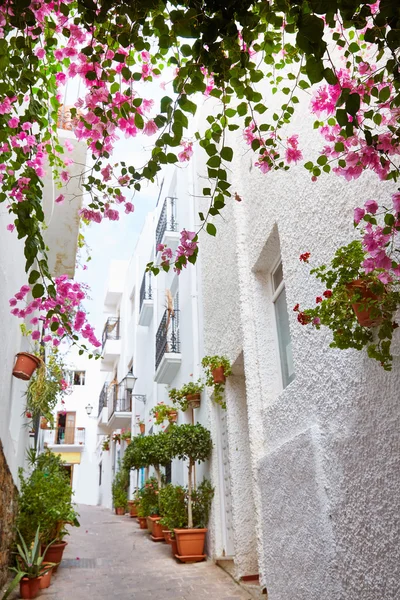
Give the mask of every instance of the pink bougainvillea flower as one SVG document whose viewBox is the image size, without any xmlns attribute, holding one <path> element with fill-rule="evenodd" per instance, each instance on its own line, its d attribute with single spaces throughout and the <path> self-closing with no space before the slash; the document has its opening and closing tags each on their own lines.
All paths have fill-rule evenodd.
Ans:
<svg viewBox="0 0 400 600">
<path fill-rule="evenodd" d="M 361 208 L 355 208 L 354 211 L 354 223 L 358 225 L 364 216 L 365 214 L 365 210 Z"/>
<path fill-rule="evenodd" d="M 65 201 L 65 196 L 62 194 L 60 194 L 55 200 L 55 202 L 59 204 L 63 203 L 64 199 Z"/>
<path fill-rule="evenodd" d="M 8 231 L 13 232 L 15 228 L 15 225 L 13 224 L 8 224 L 6 228 Z"/>
<path fill-rule="evenodd" d="M 373 200 L 367 200 L 364 205 L 366 210 L 366 211 L 372 214 L 376 214 L 377 211 L 379 207 L 377 202 Z"/>
</svg>

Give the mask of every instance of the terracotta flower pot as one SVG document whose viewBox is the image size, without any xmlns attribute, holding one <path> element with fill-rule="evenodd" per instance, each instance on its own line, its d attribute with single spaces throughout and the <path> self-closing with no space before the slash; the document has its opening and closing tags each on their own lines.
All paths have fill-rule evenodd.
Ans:
<svg viewBox="0 0 400 600">
<path fill-rule="evenodd" d="M 171 531 L 168 529 L 163 529 L 162 531 L 164 538 L 164 539 L 167 544 L 171 544 Z"/>
<path fill-rule="evenodd" d="M 37 597 L 40 591 L 40 582 L 42 578 L 40 577 L 29 579 L 31 578 L 23 577 L 20 582 L 20 597 L 23 599 L 32 599 Z"/>
<path fill-rule="evenodd" d="M 140 529 L 145 529 L 147 528 L 146 517 L 138 517 L 138 521 L 140 526 Z"/>
<path fill-rule="evenodd" d="M 42 417 L 40 421 L 40 428 L 44 430 L 48 429 L 47 419 L 46 421 L 46 419 Z"/>
<path fill-rule="evenodd" d="M 215 384 L 223 384 L 226 382 L 226 378 L 224 372 L 224 368 L 225 367 L 221 366 L 212 370 L 212 374 L 214 381 Z"/>
<path fill-rule="evenodd" d="M 144 434 L 145 432 L 145 424 L 139 424 L 139 429 L 141 434 Z"/>
<path fill-rule="evenodd" d="M 178 555 L 178 550 L 176 538 L 172 538 L 171 536 L 170 546 L 171 544 L 171 550 L 173 557 L 176 557 L 177 553 Z"/>
<path fill-rule="evenodd" d="M 21 352 L 16 355 L 16 362 L 14 366 L 12 374 L 15 377 L 26 381 L 30 379 L 36 369 L 41 363 L 41 359 L 29 353 Z"/>
<path fill-rule="evenodd" d="M 40 584 L 40 589 L 45 589 L 49 587 L 51 583 L 52 572 L 53 570 L 51 567 L 51 569 L 41 575 Z M 44 567 L 49 563 L 42 563 Z"/>
<path fill-rule="evenodd" d="M 146 518 L 147 523 L 147 529 L 149 530 L 150 534 L 153 534 L 153 530 L 154 522 L 160 518 L 158 515 L 151 515 Z"/>
<path fill-rule="evenodd" d="M 126 510 L 124 509 L 126 508 L 120 507 L 116 507 L 115 510 L 116 515 L 122 516 L 125 515 Z"/>
<path fill-rule="evenodd" d="M 185 557 L 188 561 L 189 557 L 191 562 L 196 562 L 204 559 L 205 557 L 204 551 L 205 537 L 208 529 L 205 528 L 201 529 L 174 529 L 175 536 L 177 541 L 179 559 L 185 561 Z"/>
<path fill-rule="evenodd" d="M 168 417 L 168 421 L 171 423 L 176 423 L 178 418 L 178 412 L 176 411 L 172 412 L 170 412 Z"/>
<path fill-rule="evenodd" d="M 379 325 L 382 321 L 382 317 L 379 315 L 374 315 L 374 308 L 370 301 L 374 301 L 378 300 L 378 296 L 370 290 L 366 281 L 362 280 L 356 280 L 346 285 L 349 292 L 349 296 L 352 297 L 355 293 L 361 297 L 360 301 L 354 302 L 352 304 L 353 310 L 360 325 L 366 327 L 373 327 Z"/>
<path fill-rule="evenodd" d="M 201 394 L 199 393 L 195 393 L 197 394 L 190 394 L 186 396 L 186 398 L 190 407 L 194 409 L 194 408 L 198 408 L 200 405 Z"/>
<path fill-rule="evenodd" d="M 131 443 L 131 439 L 129 438 L 127 439 L 125 439 L 126 444 L 127 446 Z"/>
<path fill-rule="evenodd" d="M 65 549 L 68 544 L 67 542 L 58 542 L 60 543 L 55 543 L 50 546 L 47 550 L 44 555 L 44 562 L 56 563 L 56 567 L 53 567 L 53 573 L 56 573 L 58 569 L 58 566 L 62 559 L 63 553 Z M 46 550 L 42 547 L 42 551 Z"/>
<path fill-rule="evenodd" d="M 131 519 L 132 518 L 137 517 L 137 504 L 133 501 L 128 501 L 128 506 Z"/>
<path fill-rule="evenodd" d="M 163 541 L 164 537 L 163 533 L 162 526 L 160 523 L 160 517 L 155 517 L 157 518 L 151 518 L 153 522 L 152 531 L 152 536 L 153 541 Z"/>
</svg>

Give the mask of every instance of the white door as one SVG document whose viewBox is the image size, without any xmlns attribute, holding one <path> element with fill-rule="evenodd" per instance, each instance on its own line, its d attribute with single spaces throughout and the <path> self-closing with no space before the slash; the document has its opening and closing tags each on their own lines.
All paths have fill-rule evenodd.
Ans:
<svg viewBox="0 0 400 600">
<path fill-rule="evenodd" d="M 217 408 L 218 412 L 219 438 L 218 450 L 219 458 L 219 476 L 221 495 L 221 524 L 222 532 L 223 556 L 235 556 L 234 546 L 232 516 L 231 486 L 230 479 L 230 470 L 228 440 L 226 416 L 226 410 L 218 406 Z"/>
</svg>

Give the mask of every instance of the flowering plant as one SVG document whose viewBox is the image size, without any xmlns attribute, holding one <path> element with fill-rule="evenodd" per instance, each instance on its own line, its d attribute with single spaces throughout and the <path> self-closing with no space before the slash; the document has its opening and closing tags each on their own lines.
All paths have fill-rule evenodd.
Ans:
<svg viewBox="0 0 400 600">
<path fill-rule="evenodd" d="M 202 366 L 205 372 L 206 378 L 206 385 L 213 388 L 213 400 L 223 408 L 226 408 L 226 404 L 224 400 L 223 395 L 225 384 L 220 382 L 215 382 L 213 374 L 214 369 L 223 368 L 224 377 L 228 377 L 232 372 L 230 361 L 226 357 L 213 355 L 215 356 L 205 356 L 202 360 Z"/>
<path fill-rule="evenodd" d="M 393 320 L 393 314 L 400 303 L 400 288 L 394 281 L 386 285 L 385 270 L 376 268 L 366 273 L 364 267 L 367 256 L 360 241 L 356 240 L 345 246 L 338 249 L 329 266 L 324 265 L 310 270 L 323 285 L 325 289 L 316 298 L 316 306 L 310 309 L 300 310 L 299 303 L 293 308 L 301 325 L 311 325 L 317 329 L 326 326 L 334 333 L 330 347 L 342 349 L 351 348 L 359 350 L 366 348 L 369 357 L 379 361 L 385 370 L 391 370 L 392 358 L 390 351 L 393 332 L 398 326 Z M 376 336 L 372 330 L 373 326 L 377 327 Z M 309 252 L 307 256 L 303 262 L 308 262 Z"/>
<path fill-rule="evenodd" d="M 61 356 L 55 348 L 50 353 L 47 358 L 46 363 L 42 360 L 40 365 L 32 377 L 26 392 L 26 411 L 34 418 L 40 415 L 54 427 L 54 422 L 53 410 L 60 399 L 63 404 L 63 397 L 68 391 L 68 384 L 64 378 L 64 365 Z"/>
<path fill-rule="evenodd" d="M 151 409 L 150 414 L 154 416 L 155 420 L 155 424 L 160 425 L 166 420 L 172 422 L 172 418 L 176 413 L 176 408 L 170 406 L 161 402 L 155 406 Z"/>
<path fill-rule="evenodd" d="M 108 435 L 103 441 L 102 446 L 102 450 L 105 451 L 109 451 L 110 449 L 110 438 Z"/>
<path fill-rule="evenodd" d="M 121 434 L 119 433 L 113 433 L 112 437 L 112 441 L 116 443 L 120 443 L 121 439 Z"/>
<path fill-rule="evenodd" d="M 125 441 L 130 440 L 131 440 L 131 430 L 129 429 L 125 430 L 123 429 L 121 430 L 120 439 Z"/>
<path fill-rule="evenodd" d="M 200 379 L 196 382 L 190 382 L 183 385 L 180 389 L 172 388 L 169 392 L 169 397 L 172 401 L 174 405 L 178 406 L 182 411 L 186 411 L 189 405 L 187 400 L 187 396 L 196 394 L 200 394 L 204 388 L 204 384 L 203 384 Z"/>
</svg>

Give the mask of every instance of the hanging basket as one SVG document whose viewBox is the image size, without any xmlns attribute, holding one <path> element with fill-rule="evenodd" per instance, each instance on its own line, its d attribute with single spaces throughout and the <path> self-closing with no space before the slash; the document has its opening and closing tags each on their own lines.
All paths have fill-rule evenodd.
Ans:
<svg viewBox="0 0 400 600">
<path fill-rule="evenodd" d="M 194 394 L 190 394 L 186 396 L 186 399 L 189 405 L 192 409 L 197 408 L 200 406 L 201 399 L 201 395 L 200 393 L 196 393 Z"/>
<path fill-rule="evenodd" d="M 226 378 L 224 372 L 224 368 L 225 367 L 221 366 L 212 370 L 212 374 L 213 378 L 215 384 L 223 384 L 226 382 Z"/>
<path fill-rule="evenodd" d="M 379 325 L 383 320 L 381 315 L 374 315 L 375 311 L 370 301 L 374 301 L 379 300 L 379 297 L 369 289 L 368 282 L 358 279 L 346 285 L 350 298 L 356 293 L 361 297 L 360 301 L 351 303 L 353 310 L 360 325 L 366 327 L 373 327 Z"/>
<path fill-rule="evenodd" d="M 139 429 L 141 434 L 144 434 L 145 432 L 145 424 L 139 424 Z"/>
<path fill-rule="evenodd" d="M 16 355 L 16 362 L 13 369 L 13 376 L 26 381 L 30 380 L 34 372 L 41 363 L 41 359 L 36 356 L 29 353 L 21 352 Z"/>
<path fill-rule="evenodd" d="M 169 413 L 168 418 L 169 423 L 176 423 L 178 418 L 178 412 L 176 411 Z"/>
<path fill-rule="evenodd" d="M 40 428 L 44 430 L 47 430 L 48 428 L 48 423 L 46 418 L 42 417 L 40 423 Z"/>
</svg>

